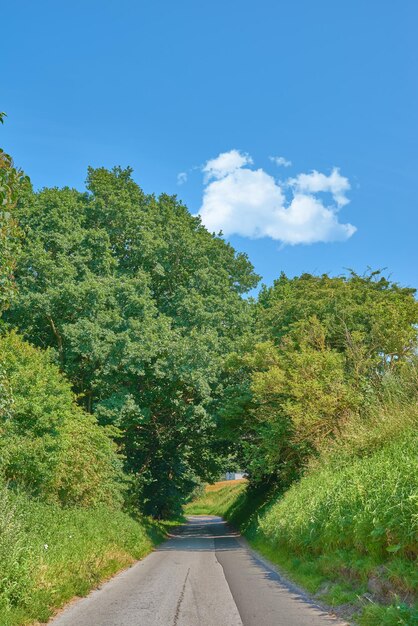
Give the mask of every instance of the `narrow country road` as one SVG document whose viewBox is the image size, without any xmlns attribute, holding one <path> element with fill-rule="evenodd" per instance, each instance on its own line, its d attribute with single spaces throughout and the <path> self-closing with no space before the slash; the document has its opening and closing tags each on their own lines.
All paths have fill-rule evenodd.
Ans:
<svg viewBox="0 0 418 626">
<path fill-rule="evenodd" d="M 222 518 L 211 516 L 193 516 L 188 518 L 188 522 L 175 531 L 175 535 L 142 561 L 117 576 L 87 597 L 72 604 L 50 623 L 54 626 L 330 626 L 340 626 L 344 623 L 337 620 L 309 602 L 282 581 L 278 574 L 255 556 L 245 545 L 238 534 L 229 528 Z"/>
</svg>

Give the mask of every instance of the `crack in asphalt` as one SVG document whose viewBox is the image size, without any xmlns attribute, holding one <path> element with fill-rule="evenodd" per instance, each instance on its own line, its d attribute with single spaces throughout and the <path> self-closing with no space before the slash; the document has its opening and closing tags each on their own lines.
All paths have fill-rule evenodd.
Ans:
<svg viewBox="0 0 418 626">
<path fill-rule="evenodd" d="M 176 610 L 173 623 L 173 626 L 177 626 L 180 613 L 181 604 L 182 604 L 184 597 L 186 584 L 190 571 L 190 567 L 189 567 L 186 574 L 185 578 L 179 598 L 177 603 Z"/>
</svg>

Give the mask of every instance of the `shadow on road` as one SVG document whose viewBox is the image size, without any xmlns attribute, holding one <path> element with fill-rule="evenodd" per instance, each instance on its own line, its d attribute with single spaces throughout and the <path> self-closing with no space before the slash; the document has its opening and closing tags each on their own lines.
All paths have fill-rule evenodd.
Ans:
<svg viewBox="0 0 418 626">
<path fill-rule="evenodd" d="M 168 535 L 169 539 L 158 547 L 156 551 L 205 551 L 214 552 L 228 550 L 235 550 L 242 549 L 236 538 L 240 536 L 238 532 L 230 528 L 225 521 L 218 517 L 190 516 L 186 524 L 176 529 L 173 533 Z"/>
<path fill-rule="evenodd" d="M 293 610 L 309 606 L 314 611 L 311 624 L 319 623 L 314 619 L 323 618 L 327 624 L 335 623 L 333 617 L 316 604 L 307 594 L 284 578 L 267 564 L 264 560 L 246 547 L 240 539 L 241 535 L 233 529 L 221 518 L 213 516 L 189 516 L 186 524 L 179 527 L 170 535 L 168 540 L 157 548 L 157 552 L 212 552 L 222 566 L 231 588 L 231 592 L 239 607 L 248 605 L 251 612 L 250 588 L 254 591 L 259 588 L 261 592 L 268 590 L 266 598 L 270 603 L 275 596 L 286 597 L 294 603 Z"/>
</svg>

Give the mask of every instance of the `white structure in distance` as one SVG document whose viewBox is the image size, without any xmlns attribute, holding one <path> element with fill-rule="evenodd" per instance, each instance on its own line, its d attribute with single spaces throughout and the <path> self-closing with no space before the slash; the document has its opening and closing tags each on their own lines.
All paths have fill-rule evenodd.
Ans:
<svg viewBox="0 0 418 626">
<path fill-rule="evenodd" d="M 237 471 L 235 472 L 226 472 L 225 476 L 225 480 L 237 480 L 245 478 L 246 476 L 245 472 L 241 471 Z"/>
</svg>

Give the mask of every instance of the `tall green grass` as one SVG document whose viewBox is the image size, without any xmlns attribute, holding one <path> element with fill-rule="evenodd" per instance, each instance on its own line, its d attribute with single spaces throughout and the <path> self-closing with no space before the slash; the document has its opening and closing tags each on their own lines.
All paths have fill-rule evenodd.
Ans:
<svg viewBox="0 0 418 626">
<path fill-rule="evenodd" d="M 348 431 L 343 438 L 341 447 L 335 446 L 333 453 L 327 453 L 314 463 L 302 478 L 283 494 L 256 494 L 241 484 L 223 485 L 206 493 L 186 508 L 187 513 L 204 513 L 221 515 L 241 528 L 255 548 L 283 568 L 294 580 L 332 605 L 354 605 L 358 623 L 367 626 L 418 625 L 418 614 L 414 606 L 414 595 L 418 586 L 417 570 L 415 564 L 418 548 L 418 466 L 416 430 L 411 427 L 411 415 L 417 408 L 399 407 L 407 417 L 397 416 L 399 428 L 397 432 L 376 414 L 374 422 L 369 422 L 369 444 L 364 426 L 363 437 L 357 438 L 357 430 L 352 431 L 357 443 L 350 448 Z"/>
<path fill-rule="evenodd" d="M 33 500 L 24 495 L 15 496 L 3 488 L 0 492 L 0 625 L 5 626 L 14 626 L 31 623 L 36 620 L 44 623 L 53 613 L 54 609 L 61 606 L 72 597 L 85 595 L 98 583 L 151 551 L 154 545 L 164 537 L 164 527 L 144 518 L 133 519 L 123 512 L 101 508 L 94 509 L 66 508 Z"/>
<path fill-rule="evenodd" d="M 308 551 L 315 554 L 340 548 L 356 550 L 360 554 L 367 554 L 381 559 L 390 554 L 396 554 L 411 558 L 417 555 L 418 518 L 417 513 L 418 496 L 417 439 L 413 431 L 408 430 L 395 440 L 371 455 L 353 459 L 342 467 L 336 458 L 336 464 L 331 463 L 307 474 L 300 482 L 292 486 L 271 508 L 260 522 L 260 529 L 274 543 L 287 545 L 296 552 Z"/>
</svg>

